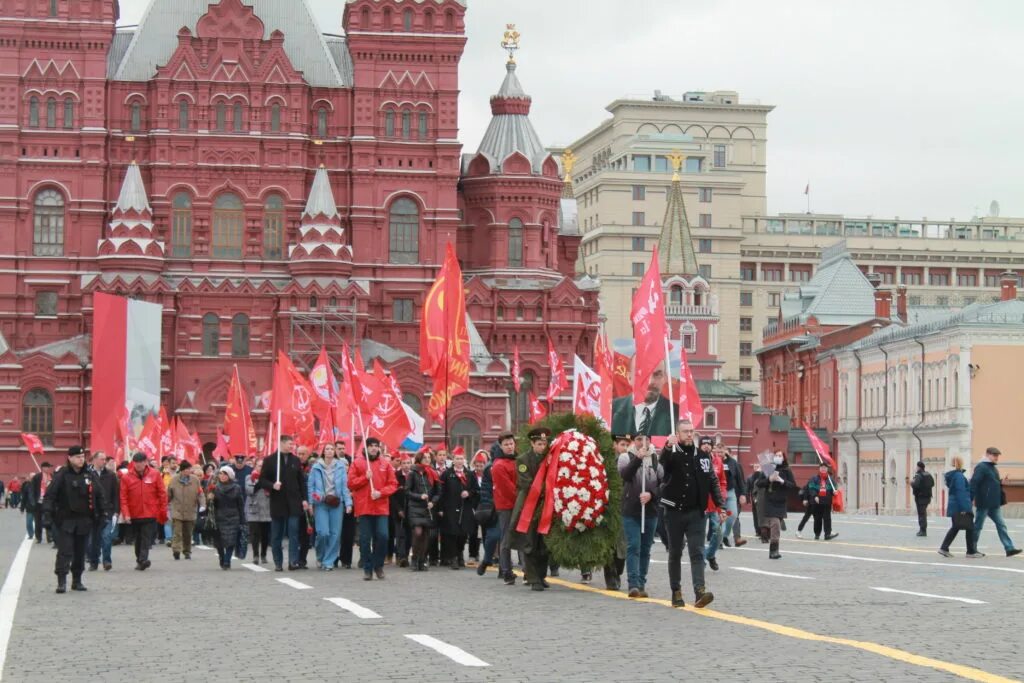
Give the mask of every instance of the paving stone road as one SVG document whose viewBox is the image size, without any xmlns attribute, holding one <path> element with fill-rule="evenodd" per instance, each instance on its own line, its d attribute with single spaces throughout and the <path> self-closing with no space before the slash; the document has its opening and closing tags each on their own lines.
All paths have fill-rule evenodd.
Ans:
<svg viewBox="0 0 1024 683">
<path fill-rule="evenodd" d="M 757 542 L 720 552 L 721 571 L 707 573 L 716 600 L 708 611 L 675 610 L 665 605 L 669 596 L 665 550 L 656 542 L 647 601 L 631 601 L 580 584 L 578 573 L 568 571 L 544 594 L 504 586 L 492 572 L 482 579 L 471 570 L 433 569 L 424 575 L 388 567 L 386 581 L 363 582 L 358 571 L 253 572 L 236 563 L 230 572 L 220 570 L 213 550 L 197 550 L 192 561 L 173 561 L 169 548 L 155 547 L 150 571 L 136 572 L 129 547 L 114 548 L 114 571 L 86 573 L 87 593 L 54 594 L 53 549 L 32 543 L 2 671 L 3 681 L 192 681 L 196 680 L 289 681 L 604 681 L 735 680 L 752 677 L 759 681 L 1000 681 L 1024 679 L 1020 639 L 1024 557 L 1006 558 L 991 527 L 982 532 L 983 560 L 965 560 L 962 537 L 952 560 L 934 553 L 948 522 L 935 518 L 929 538 L 917 538 L 911 518 L 837 516 L 838 538 L 830 542 L 794 539 L 794 520 L 782 543 L 782 561 L 769 561 L 766 546 Z M 25 534 L 21 515 L 0 510 L 0 569 L 5 577 Z M 1024 522 L 1010 521 L 1011 537 L 1024 544 Z M 413 640 L 409 635 L 433 637 L 437 650 Z M 303 590 L 280 582 L 283 577 L 310 587 Z M 941 596 L 933 597 L 881 591 L 877 588 Z"/>
</svg>

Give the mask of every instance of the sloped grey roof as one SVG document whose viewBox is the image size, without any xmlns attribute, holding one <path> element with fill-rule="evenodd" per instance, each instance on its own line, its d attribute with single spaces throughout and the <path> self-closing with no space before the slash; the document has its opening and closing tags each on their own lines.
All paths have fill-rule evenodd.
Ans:
<svg viewBox="0 0 1024 683">
<path fill-rule="evenodd" d="M 507 64 L 507 74 L 496 96 L 496 97 L 509 98 L 530 99 L 523 88 L 515 73 L 516 66 L 514 62 Z"/>
<path fill-rule="evenodd" d="M 699 271 L 697 260 L 686 212 L 679 174 L 674 173 L 669 191 L 665 215 L 659 240 L 659 254 L 661 275 L 668 277 L 679 275 L 697 275 Z"/>
<path fill-rule="evenodd" d="M 107 74 L 108 78 L 113 78 L 135 34 L 135 31 L 131 29 L 118 29 L 114 34 L 108 54 L 107 63 Z"/>
<path fill-rule="evenodd" d="M 942 317 L 904 326 L 890 326 L 876 332 L 846 347 L 848 349 L 861 349 L 874 347 L 883 344 L 934 333 L 961 325 L 1004 325 L 1019 329 L 1024 329 L 1024 301 L 1014 300 L 991 303 L 978 303 L 972 304 L 957 312 L 948 314 Z"/>
<path fill-rule="evenodd" d="M 322 215 L 328 218 L 332 218 L 338 215 L 337 207 L 330 183 L 327 170 L 322 164 L 316 172 L 304 212 L 303 217 L 313 218 Z"/>
<path fill-rule="evenodd" d="M 324 37 L 325 43 L 335 63 L 344 83 L 350 84 L 354 82 L 354 69 L 350 53 L 347 44 L 347 39 L 343 36 L 339 36 L 325 33 Z"/>
<path fill-rule="evenodd" d="M 795 291 L 786 293 L 780 305 L 781 318 L 785 321 L 798 316 L 802 322 L 814 315 L 822 325 L 851 324 L 875 316 L 874 288 L 850 257 L 843 241 L 822 250 L 822 262 L 810 281 Z"/>
<path fill-rule="evenodd" d="M 139 167 L 134 161 L 128 166 L 115 209 L 123 211 L 135 210 L 140 213 L 151 210 Z"/>
<path fill-rule="evenodd" d="M 383 363 L 390 364 L 402 359 L 415 357 L 413 355 L 390 346 L 370 339 L 364 338 L 360 340 L 360 347 L 361 355 L 365 363 L 370 363 L 375 358 L 380 359 Z"/>
<path fill-rule="evenodd" d="M 493 116 L 478 149 L 478 154 L 482 154 L 489 160 L 492 173 L 500 173 L 503 161 L 514 152 L 522 153 L 530 163 L 534 173 L 541 173 L 544 160 L 549 156 L 527 115 L 523 114 L 498 113 Z M 515 75 L 516 64 L 509 62 L 505 79 L 498 94 L 491 99 L 502 98 L 529 99 Z"/>
<path fill-rule="evenodd" d="M 302 72 L 307 83 L 317 87 L 334 87 L 351 86 L 351 81 L 343 78 L 334 56 L 320 32 L 306 0 L 240 0 L 243 4 L 251 6 L 264 25 L 264 39 L 268 39 L 273 31 L 280 30 L 284 35 L 284 48 L 294 68 Z M 126 81 L 148 81 L 154 76 L 158 67 L 167 63 L 178 44 L 177 32 L 182 27 L 188 27 L 195 35 L 197 22 L 209 10 L 210 0 L 152 0 L 131 42 L 111 78 Z"/>
<path fill-rule="evenodd" d="M 63 340 L 15 352 L 19 359 L 37 353 L 42 353 L 57 359 L 69 353 L 75 355 L 81 363 L 89 363 L 91 355 L 91 335 L 83 334 Z"/>
<path fill-rule="evenodd" d="M 485 371 L 487 367 L 494 359 L 482 338 L 471 317 L 466 313 L 466 321 L 470 347 L 470 357 L 477 366 L 477 371 L 481 372 Z"/>
</svg>

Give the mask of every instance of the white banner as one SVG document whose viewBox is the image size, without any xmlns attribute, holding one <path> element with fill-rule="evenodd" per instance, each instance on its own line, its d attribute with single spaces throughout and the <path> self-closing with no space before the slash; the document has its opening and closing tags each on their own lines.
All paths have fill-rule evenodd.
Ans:
<svg viewBox="0 0 1024 683">
<path fill-rule="evenodd" d="M 601 380 L 599 374 L 584 363 L 577 354 L 574 358 L 573 383 L 573 414 L 580 414 L 588 413 L 595 416 L 604 423 L 601 417 Z"/>
</svg>

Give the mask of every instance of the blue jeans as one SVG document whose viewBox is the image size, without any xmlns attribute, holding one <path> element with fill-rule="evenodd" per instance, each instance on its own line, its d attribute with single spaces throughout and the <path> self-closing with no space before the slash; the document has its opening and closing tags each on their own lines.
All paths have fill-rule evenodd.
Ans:
<svg viewBox="0 0 1024 683">
<path fill-rule="evenodd" d="M 358 526 L 361 564 L 365 573 L 370 574 L 374 570 L 383 568 L 388 537 L 388 515 L 364 515 L 358 517 Z"/>
<path fill-rule="evenodd" d="M 316 531 L 315 550 L 317 559 L 324 567 L 332 567 L 339 556 L 342 524 L 344 508 L 340 505 L 333 508 L 325 504 L 314 504 L 314 522 Z"/>
<path fill-rule="evenodd" d="M 289 516 L 287 517 L 271 517 L 271 548 L 275 566 L 283 568 L 283 538 L 287 532 L 289 546 L 289 566 L 299 565 L 299 530 L 300 516 Z"/>
<path fill-rule="evenodd" d="M 25 511 L 26 524 L 26 528 L 29 539 L 35 537 L 34 513 L 31 511 Z"/>
<path fill-rule="evenodd" d="M 640 517 L 623 516 L 622 521 L 627 543 L 626 560 L 627 583 L 629 588 L 645 589 L 650 560 L 650 554 L 654 541 L 655 533 L 657 526 L 657 515 L 653 513 L 646 516 L 642 529 Z"/>
<path fill-rule="evenodd" d="M 723 537 L 723 526 L 721 521 L 717 512 L 705 513 L 705 515 L 711 526 L 711 538 L 705 549 L 704 556 L 704 560 L 710 560 L 715 558 Z"/>
<path fill-rule="evenodd" d="M 89 538 L 87 553 L 89 563 L 95 565 L 99 564 L 101 560 L 105 564 L 111 564 L 111 551 L 114 526 L 112 518 L 94 523 L 92 531 Z"/>
<path fill-rule="evenodd" d="M 495 558 L 494 556 L 502 535 L 501 528 L 497 521 L 489 527 L 484 528 L 482 563 L 490 565 L 494 563 Z"/>
<path fill-rule="evenodd" d="M 725 500 L 725 508 L 730 514 L 724 522 L 721 537 L 727 539 L 731 537 L 733 527 L 738 518 L 738 500 L 735 490 L 728 490 Z"/>
<path fill-rule="evenodd" d="M 1014 547 L 1013 543 L 1008 534 L 1006 525 L 1001 513 L 1001 507 L 993 508 L 979 508 L 976 510 L 974 527 L 974 538 L 976 545 L 980 539 L 980 535 L 986 516 L 991 518 L 996 527 L 999 538 L 1006 551 L 1011 551 Z"/>
</svg>

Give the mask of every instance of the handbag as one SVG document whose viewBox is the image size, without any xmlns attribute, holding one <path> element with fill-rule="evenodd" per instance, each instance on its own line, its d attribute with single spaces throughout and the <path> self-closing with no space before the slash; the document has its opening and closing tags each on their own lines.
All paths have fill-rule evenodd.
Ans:
<svg viewBox="0 0 1024 683">
<path fill-rule="evenodd" d="M 487 504 L 489 505 L 479 505 L 474 512 L 474 516 L 477 522 L 484 526 L 488 526 L 494 522 L 495 512 L 493 505 Z"/>
<path fill-rule="evenodd" d="M 340 506 L 341 500 L 337 495 L 332 494 L 325 496 L 324 500 L 324 504 L 332 508 L 336 508 Z"/>
<path fill-rule="evenodd" d="M 832 503 L 832 508 L 834 512 L 841 513 L 844 511 L 844 498 L 842 490 L 837 489 L 834 493 Z"/>
<path fill-rule="evenodd" d="M 968 530 L 973 528 L 974 520 L 972 511 L 961 511 L 953 514 L 953 528 L 957 530 Z"/>
</svg>

